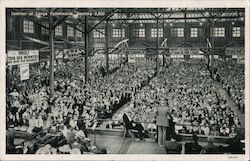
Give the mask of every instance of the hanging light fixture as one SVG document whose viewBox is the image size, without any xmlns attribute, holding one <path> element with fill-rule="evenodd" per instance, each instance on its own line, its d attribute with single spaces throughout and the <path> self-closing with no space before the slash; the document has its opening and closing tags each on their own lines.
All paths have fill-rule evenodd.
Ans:
<svg viewBox="0 0 250 161">
<path fill-rule="evenodd" d="M 205 15 L 207 18 L 209 16 L 209 12 L 205 12 L 204 16 Z"/>
<path fill-rule="evenodd" d="M 72 18 L 77 19 L 78 19 L 79 15 L 78 12 L 74 12 L 72 15 Z"/>
<path fill-rule="evenodd" d="M 42 16 L 39 14 L 35 16 L 38 18 L 39 20 Z"/>
</svg>

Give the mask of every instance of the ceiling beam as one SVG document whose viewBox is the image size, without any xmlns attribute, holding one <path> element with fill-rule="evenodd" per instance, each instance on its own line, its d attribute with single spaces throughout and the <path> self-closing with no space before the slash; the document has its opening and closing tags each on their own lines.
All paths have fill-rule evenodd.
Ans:
<svg viewBox="0 0 250 161">
<path fill-rule="evenodd" d="M 215 19 L 219 18 L 224 19 L 241 18 L 237 16 L 231 16 L 227 17 L 229 16 L 215 17 L 205 17 L 201 16 L 203 17 L 187 17 L 186 19 L 202 19 L 206 18 Z M 128 18 L 130 19 L 126 18 L 119 18 L 117 19 L 110 19 L 110 21 L 119 21 L 134 20 L 157 20 L 154 18 L 142 18 L 144 19 L 140 18 Z M 184 19 L 186 18 L 184 17 L 169 17 L 167 18 L 160 18 L 160 20 L 173 20 Z"/>
<path fill-rule="evenodd" d="M 89 28 L 91 29 L 86 32 L 89 33 L 94 29 L 101 23 L 107 19 L 108 19 L 112 16 L 114 12 L 110 11 L 112 12 L 110 13 L 105 16 L 96 24 L 91 28 Z"/>
<path fill-rule="evenodd" d="M 80 45 L 74 42 L 71 42 L 65 39 L 60 38 L 58 37 L 54 37 L 55 39 L 63 41 L 71 45 L 83 48 L 85 48 L 85 46 Z"/>
</svg>

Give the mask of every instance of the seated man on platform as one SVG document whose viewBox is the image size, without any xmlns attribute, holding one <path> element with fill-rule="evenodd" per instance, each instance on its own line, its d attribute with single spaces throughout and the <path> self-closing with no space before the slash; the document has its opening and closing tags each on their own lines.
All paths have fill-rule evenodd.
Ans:
<svg viewBox="0 0 250 161">
<path fill-rule="evenodd" d="M 129 114 L 131 114 L 131 112 L 129 112 L 128 116 L 125 112 L 123 115 L 123 119 L 124 125 L 127 130 L 133 130 L 131 129 L 138 130 L 138 134 L 141 141 L 142 140 L 144 139 L 143 133 L 144 129 L 142 125 L 141 124 L 141 123 L 134 122 L 133 119 L 130 118 Z"/>
</svg>

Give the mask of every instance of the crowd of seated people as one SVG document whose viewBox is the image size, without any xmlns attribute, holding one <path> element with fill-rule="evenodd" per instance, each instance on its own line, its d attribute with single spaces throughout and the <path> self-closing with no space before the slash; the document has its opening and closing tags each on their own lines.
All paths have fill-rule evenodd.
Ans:
<svg viewBox="0 0 250 161">
<path fill-rule="evenodd" d="M 245 82 L 244 77 L 244 64 L 240 64 L 236 61 L 238 60 L 229 59 L 227 60 L 219 61 L 219 59 L 216 63 L 217 73 L 217 80 L 223 84 L 223 88 L 226 90 L 233 100 L 239 107 L 239 108 L 243 113 L 245 110 L 245 103 L 244 86 Z"/>
<path fill-rule="evenodd" d="M 170 112 L 172 115 L 173 122 L 175 123 L 175 129 L 177 133 L 184 133 L 191 134 L 193 133 L 201 135 L 227 136 L 234 135 L 237 127 L 240 127 L 240 123 L 238 117 L 231 109 L 227 103 L 226 97 L 218 91 L 215 82 L 211 78 L 204 62 L 200 61 L 191 60 L 187 62 L 174 62 L 167 68 L 162 68 L 159 76 L 152 79 L 149 85 L 143 88 L 135 94 L 133 109 L 129 111 L 133 112 L 134 120 L 142 123 L 145 129 L 156 129 L 155 122 L 155 117 L 156 107 L 161 105 L 161 102 L 168 101 L 169 105 Z"/>
<path fill-rule="evenodd" d="M 96 111 L 101 111 L 107 113 L 111 113 L 115 111 L 121 101 L 130 97 L 131 93 L 141 86 L 143 82 L 153 75 L 153 67 L 143 64 L 124 66 L 111 75 L 102 78 L 94 79 L 89 83 L 83 83 L 82 73 L 73 76 L 72 74 L 75 68 L 78 72 L 79 65 L 75 66 L 71 65 L 76 63 L 68 63 L 64 65 L 56 67 L 54 87 L 56 92 L 53 97 L 49 99 L 49 89 L 47 80 L 40 79 L 44 76 L 46 78 L 46 74 L 37 75 L 38 71 L 44 71 L 40 68 L 36 70 L 32 68 L 31 71 L 35 71 L 31 75 L 30 81 L 19 82 L 19 84 L 7 86 L 9 88 L 15 86 L 12 91 L 8 93 L 7 102 L 9 113 L 8 122 L 14 121 L 17 125 L 20 119 L 24 120 L 25 124 L 27 119 L 23 119 L 23 114 L 27 118 L 28 113 L 34 117 L 39 117 L 34 115 L 30 114 L 36 110 L 36 112 L 41 114 L 45 113 L 53 115 L 53 119 L 57 118 L 61 118 L 62 111 L 64 110 L 63 115 L 67 115 L 68 111 L 78 111 L 87 118 L 92 117 L 96 117 Z M 9 84 L 14 82 L 11 79 Z M 81 78 L 77 78 L 78 75 Z"/>
<path fill-rule="evenodd" d="M 87 153 L 96 154 L 105 154 L 107 153 L 106 149 L 99 148 L 88 136 L 88 133 L 85 127 L 84 120 L 81 119 L 75 120 L 72 119 L 72 115 L 64 116 L 64 119 L 57 123 L 52 125 L 34 136 L 32 136 L 28 139 L 23 141 L 19 146 L 15 146 L 13 141 L 15 137 L 15 130 L 12 125 L 8 132 L 7 143 L 7 147 L 6 149 L 8 154 L 13 154 L 17 153 L 24 154 L 83 154 Z M 37 139 L 32 139 L 34 137 Z"/>
<path fill-rule="evenodd" d="M 90 82 L 84 82 L 84 64 L 78 60 L 59 63 L 55 66 L 55 93 L 53 97 L 50 97 L 49 82 L 49 66 L 44 63 L 32 66 L 30 70 L 30 79 L 25 81 L 19 81 L 18 70 L 7 71 L 7 96 L 6 100 L 7 104 L 7 127 L 14 126 L 15 130 L 26 131 L 30 133 L 35 132 L 39 132 L 48 128 L 53 131 L 58 131 L 62 130 L 62 125 L 67 116 L 70 120 L 66 128 L 75 132 L 77 128 L 77 120 L 81 119 L 85 119 L 83 127 L 89 127 L 98 126 L 96 119 L 103 118 L 112 118 L 115 120 L 121 120 L 123 115 L 114 113 L 124 104 L 131 101 L 129 109 L 126 109 L 130 116 L 136 122 L 140 122 L 145 130 L 151 130 L 156 131 L 155 119 L 156 115 L 156 107 L 161 105 L 161 102 L 168 101 L 170 110 L 175 127 L 176 133 L 182 133 L 221 136 L 227 136 L 232 137 L 236 135 L 236 128 L 241 126 L 236 114 L 230 108 L 224 95 L 219 92 L 214 82 L 210 77 L 206 67 L 205 62 L 192 60 L 185 62 L 173 62 L 166 68 L 161 68 L 159 76 L 153 79 L 155 62 L 151 61 L 140 61 L 135 64 L 128 64 L 122 65 L 110 75 L 102 74 L 102 67 L 95 65 L 90 71 Z M 239 92 L 232 87 L 239 89 L 241 88 L 237 85 L 230 87 L 231 96 L 238 97 Z M 118 63 L 111 63 L 111 69 L 116 68 Z M 121 124 L 122 121 L 114 121 L 111 125 Z M 221 73 L 221 79 L 228 83 L 225 79 Z M 147 86 L 145 86 L 151 78 L 153 78 Z"/>
<path fill-rule="evenodd" d="M 14 129 L 31 133 L 43 131 L 50 127 L 53 130 L 57 131 L 66 116 L 70 116 L 69 126 L 70 124 L 73 128 L 77 119 L 85 119 L 84 126 L 89 127 L 98 126 L 99 122 L 95 120 L 102 118 L 111 118 L 113 113 L 121 106 L 129 100 L 134 92 L 138 90 L 154 73 L 154 65 L 150 62 L 143 62 L 136 64 L 131 64 L 123 65 L 113 73 L 102 77 L 99 70 L 95 68 L 91 68 L 90 73 L 90 77 L 91 81 L 84 83 L 84 64 L 74 61 L 67 61 L 67 62 L 55 65 L 55 82 L 54 80 L 55 94 L 50 98 L 49 81 L 49 76 L 48 72 L 49 66 L 43 63 L 31 67 L 30 79 L 25 81 L 20 81 L 18 77 L 17 71 L 8 71 L 7 78 L 7 96 L 6 100 L 7 104 L 7 124 L 6 128 L 14 125 Z"/>
</svg>

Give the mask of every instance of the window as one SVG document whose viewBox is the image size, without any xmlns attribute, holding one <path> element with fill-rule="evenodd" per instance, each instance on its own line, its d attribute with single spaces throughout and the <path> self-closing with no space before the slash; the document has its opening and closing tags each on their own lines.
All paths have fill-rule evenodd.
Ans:
<svg viewBox="0 0 250 161">
<path fill-rule="evenodd" d="M 7 21 L 8 21 L 7 24 L 7 30 L 9 31 L 13 31 L 13 29 L 14 23 L 13 18 L 8 18 Z"/>
<path fill-rule="evenodd" d="M 198 37 L 198 28 L 191 28 L 190 37 Z"/>
<path fill-rule="evenodd" d="M 132 30 L 134 31 L 134 36 L 137 37 L 145 37 L 145 29 L 143 28 L 139 28 L 141 29 L 136 29 Z"/>
<path fill-rule="evenodd" d="M 76 31 L 76 36 L 81 38 L 83 34 L 82 33 L 81 31 L 77 30 Z M 82 30 L 82 27 L 78 26 L 77 28 L 81 30 Z"/>
<path fill-rule="evenodd" d="M 184 37 L 184 28 L 175 28 L 171 29 L 171 36 L 176 37 Z"/>
<path fill-rule="evenodd" d="M 235 37 L 240 37 L 240 27 L 233 27 L 233 31 L 232 36 Z"/>
<path fill-rule="evenodd" d="M 121 29 L 113 29 L 113 37 L 121 37 Z M 122 29 L 122 37 L 125 37 L 125 31 L 126 30 Z"/>
<path fill-rule="evenodd" d="M 214 28 L 214 37 L 225 37 L 225 28 L 221 27 L 219 28 Z"/>
<path fill-rule="evenodd" d="M 105 30 L 103 29 L 97 29 L 99 30 L 94 30 L 93 33 L 93 37 L 96 38 L 105 37 Z"/>
<path fill-rule="evenodd" d="M 43 27 L 41 27 L 41 34 L 46 35 L 50 34 L 49 33 L 49 30 Z M 43 23 L 41 24 L 47 27 L 49 27 L 49 24 L 47 23 Z"/>
<path fill-rule="evenodd" d="M 24 20 L 23 23 L 23 32 L 26 33 L 34 33 L 34 25 L 32 21 L 30 21 Z"/>
<path fill-rule="evenodd" d="M 56 27 L 55 30 L 55 35 L 58 36 L 62 36 L 62 26 L 60 25 Z"/>
<path fill-rule="evenodd" d="M 152 28 L 151 31 L 151 37 L 157 37 L 157 28 Z M 158 35 L 159 37 L 163 37 L 163 28 L 159 28 Z"/>
<path fill-rule="evenodd" d="M 139 35 L 137 36 L 141 37 L 145 37 L 145 29 L 140 28 L 139 31 Z"/>
<path fill-rule="evenodd" d="M 69 26 L 67 26 L 67 37 L 73 37 L 74 35 L 74 31 L 73 27 Z"/>
</svg>

